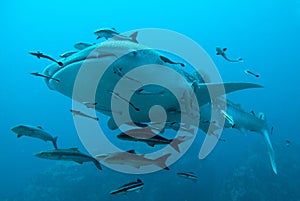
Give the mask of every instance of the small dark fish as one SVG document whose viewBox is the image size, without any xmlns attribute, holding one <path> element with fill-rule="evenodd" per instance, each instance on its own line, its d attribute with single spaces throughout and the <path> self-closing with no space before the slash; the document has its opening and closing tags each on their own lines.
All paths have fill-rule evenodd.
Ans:
<svg viewBox="0 0 300 201">
<path fill-rule="evenodd" d="M 32 75 L 45 78 L 50 79 L 52 79 L 58 82 L 59 82 L 61 81 L 55 78 L 53 78 L 49 76 L 42 74 L 41 74 L 37 72 L 31 72 L 33 73 L 29 73 Z"/>
<path fill-rule="evenodd" d="M 224 48 L 216 47 L 216 51 L 217 51 L 216 55 L 220 55 L 226 60 L 230 62 L 243 62 L 243 58 L 239 57 L 241 58 L 233 59 L 229 59 L 225 53 L 225 52 L 227 49 L 228 48 Z"/>
<path fill-rule="evenodd" d="M 256 74 L 249 70 L 248 70 L 243 71 L 247 74 L 252 75 L 258 78 L 261 76 L 258 74 Z"/>
<path fill-rule="evenodd" d="M 56 63 L 60 66 L 63 66 L 63 63 L 58 61 L 47 55 L 45 55 L 42 53 L 38 51 L 36 52 L 29 52 L 29 54 L 30 54 L 37 57 L 38 59 L 43 58 L 50 60 Z"/>
<path fill-rule="evenodd" d="M 123 185 L 117 189 L 115 190 L 113 190 L 109 193 L 113 195 L 114 194 L 125 193 L 129 192 L 142 190 L 142 189 L 144 186 L 144 184 L 141 179 L 137 179 L 137 181 L 128 183 L 124 185 Z"/>
<path fill-rule="evenodd" d="M 195 181 L 198 181 L 198 177 L 192 172 L 178 172 L 177 174 L 179 177 Z"/>
<path fill-rule="evenodd" d="M 291 141 L 289 140 L 284 141 L 286 142 L 286 146 L 289 147 L 291 143 Z"/>
</svg>

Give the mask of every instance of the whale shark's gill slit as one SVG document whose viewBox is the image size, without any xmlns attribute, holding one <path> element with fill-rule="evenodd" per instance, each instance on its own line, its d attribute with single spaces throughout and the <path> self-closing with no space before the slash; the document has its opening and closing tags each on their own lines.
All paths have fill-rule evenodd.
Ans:
<svg viewBox="0 0 300 201">
<path fill-rule="evenodd" d="M 117 97 L 126 102 L 136 111 L 140 111 L 140 109 L 133 104 L 133 103 L 129 101 L 125 98 L 120 95 L 120 94 L 113 91 L 108 90 L 108 92 L 112 94 Z"/>
</svg>

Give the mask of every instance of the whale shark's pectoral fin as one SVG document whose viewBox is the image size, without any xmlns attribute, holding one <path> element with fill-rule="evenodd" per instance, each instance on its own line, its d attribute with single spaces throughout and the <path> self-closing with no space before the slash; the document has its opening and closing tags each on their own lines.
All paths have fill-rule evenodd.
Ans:
<svg viewBox="0 0 300 201">
<path fill-rule="evenodd" d="M 201 106 L 209 102 L 213 99 L 225 94 L 227 94 L 236 91 L 251 88 L 262 88 L 263 86 L 255 84 L 249 83 L 202 83 L 198 83 L 194 82 L 193 85 L 194 91 L 197 97 L 199 106 Z"/>
<path fill-rule="evenodd" d="M 265 131 L 262 131 L 262 133 L 264 137 L 265 141 L 267 145 L 268 153 L 270 160 L 272 168 L 275 174 L 277 174 L 277 169 L 275 159 L 275 154 L 270 140 L 269 135 L 267 130 L 263 130 Z"/>
</svg>

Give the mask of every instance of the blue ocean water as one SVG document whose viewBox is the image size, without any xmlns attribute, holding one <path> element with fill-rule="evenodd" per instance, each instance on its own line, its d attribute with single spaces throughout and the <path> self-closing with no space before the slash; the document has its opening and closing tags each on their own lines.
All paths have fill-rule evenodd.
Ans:
<svg viewBox="0 0 300 201">
<path fill-rule="evenodd" d="M 45 2 L 33 1 L 1 1 L 1 49 L 2 71 L 0 91 L 2 101 L 0 114 L 1 124 L 0 150 L 1 156 L 0 179 L 0 200 L 163 200 L 181 201 L 202 200 L 285 200 L 295 201 L 300 200 L 299 186 L 300 175 L 298 123 L 300 110 L 300 96 L 297 82 L 300 71 L 299 65 L 300 5 L 299 0 L 281 1 L 277 0 L 253 1 L 222 1 L 218 0 L 208 1 L 114 1 L 51 1 Z M 225 130 L 222 136 L 227 142 L 219 142 L 213 152 L 203 160 L 198 160 L 197 155 L 203 139 L 201 137 L 195 141 L 190 150 L 178 161 L 170 167 L 170 171 L 161 171 L 145 175 L 132 175 L 120 173 L 106 168 L 100 172 L 91 164 L 80 165 L 75 163 L 50 161 L 35 158 L 33 154 L 42 150 L 51 149 L 51 143 L 45 143 L 36 139 L 18 137 L 9 129 L 16 124 L 41 125 L 52 134 L 59 137 L 58 144 L 62 147 L 79 147 L 81 151 L 85 150 L 76 132 L 72 115 L 68 110 L 72 107 L 71 99 L 49 89 L 41 79 L 29 75 L 30 72 L 41 72 L 50 62 L 46 60 L 38 60 L 28 54 L 29 51 L 38 50 L 57 57 L 63 52 L 72 48 L 74 43 L 81 41 L 93 43 L 97 42 L 93 31 L 102 27 L 114 27 L 124 32 L 140 28 L 159 28 L 172 30 L 188 36 L 202 46 L 212 58 L 219 70 L 224 81 L 251 82 L 263 85 L 264 89 L 254 89 L 241 91 L 228 95 L 231 100 L 242 105 L 246 111 L 265 112 L 269 126 L 274 126 L 274 133 L 270 136 L 275 150 L 278 169 L 278 175 L 273 174 L 262 137 L 257 133 L 247 132 L 243 134 L 236 130 L 230 129 Z M 110 190 L 141 177 L 146 185 L 141 192 L 110 196 Z M 215 53 L 215 46 L 228 47 L 228 54 L 242 56 L 246 62 L 237 64 L 229 63 Z M 199 176 L 198 182 L 192 182 L 175 176 L 178 171 L 193 171 Z M 246 75 L 243 71 L 246 67 L 262 75 L 259 79 Z M 286 146 L 286 140 L 291 141 L 290 145 Z"/>
</svg>

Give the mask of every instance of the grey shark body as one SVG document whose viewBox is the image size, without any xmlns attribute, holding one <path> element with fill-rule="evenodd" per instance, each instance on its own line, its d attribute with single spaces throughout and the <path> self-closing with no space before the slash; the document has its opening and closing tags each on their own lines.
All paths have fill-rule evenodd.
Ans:
<svg viewBox="0 0 300 201">
<path fill-rule="evenodd" d="M 57 137 L 53 137 L 48 133 L 40 126 L 19 125 L 18 125 L 10 129 L 15 133 L 16 133 L 18 138 L 23 137 L 21 136 L 26 136 L 36 138 L 38 138 L 44 141 L 48 141 L 52 142 L 53 145 L 56 150 L 57 148 Z"/>
<path fill-rule="evenodd" d="M 70 148 L 68 149 L 58 149 L 46 151 L 38 152 L 40 153 L 35 154 L 35 156 L 40 158 L 52 160 L 73 161 L 78 163 L 81 164 L 85 162 L 93 162 L 98 169 L 101 170 L 102 170 L 100 163 L 94 158 L 90 156 L 80 152 L 77 148 Z"/>
<path fill-rule="evenodd" d="M 149 159 L 144 157 L 144 154 L 136 154 L 134 150 L 130 150 L 126 152 L 117 152 L 105 154 L 100 154 L 96 156 L 97 159 L 104 162 L 109 164 L 126 165 L 134 167 L 138 169 L 143 166 L 154 165 L 166 170 L 170 170 L 166 164 L 166 160 L 172 155 L 169 153 L 164 155 L 156 159 Z"/>
</svg>

